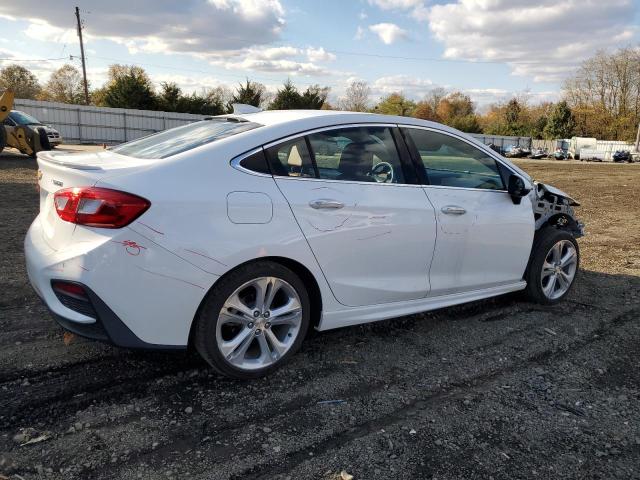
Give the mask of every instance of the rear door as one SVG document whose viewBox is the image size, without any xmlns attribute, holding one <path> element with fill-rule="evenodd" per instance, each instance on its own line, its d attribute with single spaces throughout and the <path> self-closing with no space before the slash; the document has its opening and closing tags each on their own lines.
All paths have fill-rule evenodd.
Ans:
<svg viewBox="0 0 640 480">
<path fill-rule="evenodd" d="M 531 249 L 535 227 L 531 203 L 528 197 L 523 197 L 520 204 L 515 205 L 506 190 L 506 166 L 501 166 L 494 158 L 465 139 L 445 132 L 426 128 L 408 128 L 403 128 L 403 133 L 418 165 L 423 169 L 425 184 L 424 189 L 437 214 L 438 232 L 434 257 L 430 271 L 431 295 L 435 296 L 480 289 L 512 283 L 522 280 Z"/>
<path fill-rule="evenodd" d="M 322 269 L 337 300 L 344 305 L 361 306 L 424 298 L 429 292 L 428 272 L 435 243 L 435 214 L 420 185 L 413 184 L 411 166 L 403 163 L 396 144 L 393 126 L 375 125 L 361 125 L 327 129 L 268 146 L 266 150 L 277 184 L 285 196 Z"/>
</svg>

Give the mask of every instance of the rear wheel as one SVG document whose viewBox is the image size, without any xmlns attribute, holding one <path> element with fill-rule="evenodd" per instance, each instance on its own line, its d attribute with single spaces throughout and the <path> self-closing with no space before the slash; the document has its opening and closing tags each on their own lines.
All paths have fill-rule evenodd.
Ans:
<svg viewBox="0 0 640 480">
<path fill-rule="evenodd" d="M 579 247 L 574 237 L 567 231 L 553 227 L 546 227 L 536 233 L 530 260 L 525 277 L 527 284 L 525 292 L 528 299 L 538 303 L 547 304 L 554 304 L 560 301 L 568 294 L 574 283 L 579 268 Z"/>
<path fill-rule="evenodd" d="M 310 304 L 308 294 L 303 283 L 295 273 L 280 264 L 261 261 L 241 267 L 221 279 L 207 296 L 196 321 L 194 337 L 194 346 L 200 354 L 214 369 L 227 376 L 242 379 L 256 378 L 267 374 L 280 367 L 298 350 L 306 334 L 310 321 Z"/>
</svg>

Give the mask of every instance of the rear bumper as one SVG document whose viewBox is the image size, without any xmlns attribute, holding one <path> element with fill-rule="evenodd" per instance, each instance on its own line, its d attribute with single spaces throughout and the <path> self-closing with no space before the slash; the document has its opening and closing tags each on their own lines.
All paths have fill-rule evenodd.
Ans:
<svg viewBox="0 0 640 480">
<path fill-rule="evenodd" d="M 172 285 L 171 295 L 166 294 L 166 284 L 172 280 L 159 277 L 156 284 L 152 283 L 156 277 L 131 263 L 138 258 L 127 253 L 121 241 L 91 240 L 85 237 L 84 242 L 72 241 L 65 249 L 55 250 L 44 240 L 42 223 L 39 216 L 31 225 L 24 242 L 26 268 L 31 285 L 47 307 L 56 321 L 67 330 L 88 338 L 108 342 L 121 347 L 166 350 L 183 350 L 187 348 L 190 325 L 194 315 L 190 309 L 199 306 L 200 296 L 193 300 L 185 296 L 184 291 L 190 293 L 195 288 L 179 289 Z M 52 287 L 52 282 L 57 280 L 81 284 L 90 300 L 90 308 L 82 309 L 58 297 Z M 153 260 L 174 259 L 173 255 L 159 251 L 154 253 Z M 132 238 L 133 232 L 125 230 L 119 234 Z M 169 266 L 177 271 L 182 260 Z M 146 244 L 146 249 L 152 250 L 151 244 Z M 140 243 L 142 238 L 135 237 Z"/>
<path fill-rule="evenodd" d="M 140 349 L 165 350 L 184 350 L 187 346 L 165 345 L 152 344 L 145 342 L 135 335 L 115 313 L 89 288 L 85 285 L 82 285 L 88 296 L 91 305 L 96 314 L 95 322 L 91 323 L 81 323 L 67 318 L 54 312 L 47 304 L 55 321 L 66 330 L 83 337 L 105 342 L 121 347 Z"/>
</svg>

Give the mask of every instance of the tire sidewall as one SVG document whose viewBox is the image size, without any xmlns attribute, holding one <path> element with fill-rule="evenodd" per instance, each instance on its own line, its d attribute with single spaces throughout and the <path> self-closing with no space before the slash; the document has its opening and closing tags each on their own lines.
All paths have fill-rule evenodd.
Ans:
<svg viewBox="0 0 640 480">
<path fill-rule="evenodd" d="M 576 282 L 579 273 L 580 261 L 580 253 L 579 246 L 574 236 L 568 231 L 554 227 L 547 227 L 537 233 L 532 250 L 531 258 L 527 270 L 527 293 L 532 300 L 548 305 L 555 304 L 563 300 L 571 291 Z M 555 244 L 562 240 L 566 240 L 571 241 L 576 251 L 577 256 L 576 263 L 576 272 L 571 284 L 565 293 L 559 297 L 554 299 L 550 299 L 543 293 L 541 280 L 542 274 L 542 267 L 550 250 Z"/>
<path fill-rule="evenodd" d="M 240 267 L 226 275 L 216 283 L 207 296 L 198 314 L 194 338 L 194 345 L 202 357 L 215 369 L 225 375 L 240 379 L 249 379 L 262 377 L 281 367 L 298 351 L 307 333 L 310 322 L 310 302 L 307 290 L 301 279 L 291 270 L 277 263 L 264 261 L 260 261 Z M 266 367 L 254 370 L 245 370 L 235 367 L 227 361 L 218 349 L 216 333 L 219 319 L 219 314 L 225 302 L 234 291 L 245 283 L 259 277 L 276 277 L 287 282 L 295 289 L 300 299 L 302 310 L 302 318 L 299 333 L 294 343 L 284 356 L 273 364 Z"/>
</svg>

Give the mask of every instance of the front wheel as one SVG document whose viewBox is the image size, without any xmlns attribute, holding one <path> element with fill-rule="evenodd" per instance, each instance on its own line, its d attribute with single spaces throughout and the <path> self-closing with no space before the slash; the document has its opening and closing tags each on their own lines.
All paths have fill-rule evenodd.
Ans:
<svg viewBox="0 0 640 480">
<path fill-rule="evenodd" d="M 579 247 L 574 237 L 567 231 L 553 227 L 546 227 L 536 233 L 530 260 L 525 277 L 527 284 L 525 294 L 529 300 L 543 304 L 554 304 L 560 301 L 568 294 L 574 283 L 579 267 Z"/>
<path fill-rule="evenodd" d="M 262 261 L 240 267 L 221 279 L 207 296 L 196 321 L 194 337 L 194 346 L 200 354 L 214 369 L 227 376 L 240 379 L 247 379 L 261 377 L 280 367 L 299 349 L 307 331 L 310 321 L 310 301 L 304 284 L 293 271 L 277 263 Z"/>
</svg>

